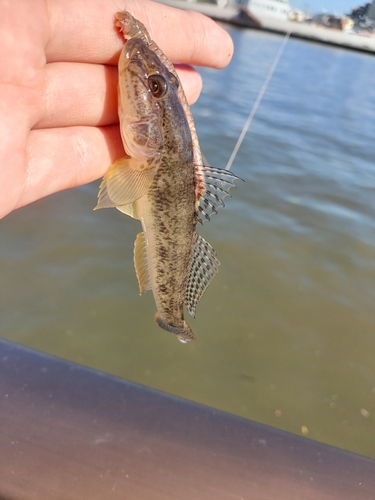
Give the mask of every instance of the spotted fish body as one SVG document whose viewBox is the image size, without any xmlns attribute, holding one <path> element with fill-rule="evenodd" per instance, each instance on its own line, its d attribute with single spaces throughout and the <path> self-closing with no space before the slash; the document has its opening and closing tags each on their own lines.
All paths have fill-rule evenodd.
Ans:
<svg viewBox="0 0 375 500">
<path fill-rule="evenodd" d="M 136 270 L 142 293 L 152 288 L 158 312 L 155 318 L 160 326 L 175 333 L 183 340 L 191 340 L 194 335 L 184 320 L 183 307 L 186 285 L 188 277 L 196 223 L 195 208 L 194 173 L 192 141 L 188 124 L 177 94 L 178 82 L 159 61 L 159 74 L 173 81 L 169 83 L 168 94 L 160 105 L 160 117 L 162 124 L 162 138 L 161 159 L 148 192 L 137 203 L 137 215 L 141 221 L 144 232 L 136 238 L 135 257 Z M 132 39 L 127 44 L 133 43 L 142 48 L 149 58 L 157 61 L 157 56 L 138 39 Z"/>
<path fill-rule="evenodd" d="M 127 13 L 119 13 L 117 17 L 123 19 L 125 14 L 126 24 L 121 26 L 127 40 L 119 60 L 119 112 L 121 133 L 125 149 L 130 156 L 119 159 L 111 166 L 104 177 L 99 191 L 97 208 L 117 207 L 123 213 L 140 220 L 144 232 L 137 234 L 134 252 L 134 262 L 141 294 L 152 289 L 157 308 L 156 319 L 159 326 L 176 334 L 183 343 L 196 338 L 184 318 L 184 303 L 193 317 L 198 302 L 218 269 L 219 262 L 213 249 L 196 231 L 197 222 L 208 218 L 212 213 L 216 213 L 218 205 L 224 205 L 223 199 L 234 185 L 235 176 L 227 172 L 203 166 L 198 141 L 190 112 L 178 78 L 171 64 L 149 36 L 144 27 Z"/>
</svg>

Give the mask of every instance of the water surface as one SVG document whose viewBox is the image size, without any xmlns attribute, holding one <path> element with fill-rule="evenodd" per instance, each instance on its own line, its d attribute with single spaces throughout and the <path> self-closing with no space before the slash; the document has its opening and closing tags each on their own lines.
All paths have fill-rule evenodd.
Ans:
<svg viewBox="0 0 375 500">
<path fill-rule="evenodd" d="M 57 194 L 13 213 L 0 222 L 0 333 L 4 338 L 233 413 L 375 458 L 375 180 L 374 157 L 375 115 L 374 58 L 368 55 L 290 39 L 257 114 L 232 168 L 244 180 L 217 216 L 199 232 L 215 247 L 222 265 L 218 274 L 198 306 L 196 319 L 187 318 L 199 340 L 182 346 L 171 334 L 157 327 L 153 318 L 155 307 L 151 294 L 140 297 L 132 262 L 133 243 L 140 224 L 114 210 L 92 211 L 96 198 L 98 183 Z M 237 49 L 232 63 L 226 71 L 202 70 L 205 88 L 201 98 L 193 109 L 205 157 L 213 166 L 224 167 L 282 41 L 277 35 L 230 28 Z"/>
</svg>

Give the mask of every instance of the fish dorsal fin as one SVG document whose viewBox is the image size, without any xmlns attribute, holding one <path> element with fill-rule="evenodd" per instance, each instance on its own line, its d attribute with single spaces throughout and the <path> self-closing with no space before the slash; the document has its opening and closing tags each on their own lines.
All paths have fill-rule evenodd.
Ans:
<svg viewBox="0 0 375 500">
<path fill-rule="evenodd" d="M 186 289 L 184 302 L 190 314 L 195 318 L 196 307 L 206 289 L 216 274 L 217 274 L 220 263 L 216 256 L 216 253 L 212 246 L 207 242 L 199 234 L 195 233 L 195 241 L 192 254 L 190 272 Z"/>
<path fill-rule="evenodd" d="M 139 161 L 132 158 L 125 157 L 119 159 L 110 166 L 104 177 L 100 186 L 97 205 L 94 209 L 109 208 L 128 205 L 143 196 L 149 188 L 155 175 L 157 168 L 156 162 Z"/>
<path fill-rule="evenodd" d="M 146 247 L 146 240 L 145 236 L 143 232 L 137 234 L 134 246 L 134 263 L 136 274 L 138 281 L 139 285 L 140 295 L 150 290 L 151 290 L 151 285 L 148 268 L 147 262 Z"/>
<path fill-rule="evenodd" d="M 203 220 L 210 220 L 210 216 L 217 213 L 219 206 L 225 207 L 224 198 L 229 195 L 230 197 L 230 189 L 236 186 L 234 180 L 241 179 L 229 171 L 222 169 L 217 169 L 212 167 L 204 166 L 203 170 L 205 181 L 205 191 L 200 200 L 197 209 L 197 217 L 199 222 L 203 223 Z"/>
<path fill-rule="evenodd" d="M 132 202 L 134 203 L 129 203 L 128 205 L 120 206 L 115 207 L 121 212 L 135 219 L 138 219 L 139 221 L 139 215 L 138 217 L 136 202 Z"/>
</svg>

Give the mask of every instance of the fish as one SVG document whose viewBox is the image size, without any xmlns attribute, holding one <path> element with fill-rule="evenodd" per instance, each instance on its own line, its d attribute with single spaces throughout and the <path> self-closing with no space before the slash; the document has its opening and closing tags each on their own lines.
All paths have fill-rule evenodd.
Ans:
<svg viewBox="0 0 375 500">
<path fill-rule="evenodd" d="M 137 235 L 134 247 L 134 265 L 141 295 L 151 289 L 157 309 L 155 320 L 160 327 L 175 334 L 181 342 L 185 343 L 197 338 L 184 318 L 184 305 L 194 318 L 197 305 L 218 270 L 220 263 L 214 249 L 196 230 L 197 223 L 209 220 L 223 202 L 238 178 L 233 173 L 204 165 L 192 115 L 177 74 L 172 64 L 151 39 L 144 25 L 125 11 L 117 14 L 117 20 L 122 30 L 126 41 L 119 57 L 118 110 L 121 134 L 126 155 L 112 163 L 100 184 L 96 209 L 115 208 L 132 218 L 140 220 L 143 231 Z"/>
</svg>

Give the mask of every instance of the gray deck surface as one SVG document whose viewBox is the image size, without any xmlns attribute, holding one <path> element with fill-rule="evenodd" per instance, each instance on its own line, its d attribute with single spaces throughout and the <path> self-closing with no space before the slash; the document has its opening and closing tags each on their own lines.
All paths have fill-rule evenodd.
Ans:
<svg viewBox="0 0 375 500">
<path fill-rule="evenodd" d="M 0 340 L 0 500 L 147 499 L 283 500 L 335 499 L 340 500 L 373 500 L 375 496 L 375 462 L 349 453 L 173 397 L 5 342 Z"/>
</svg>

